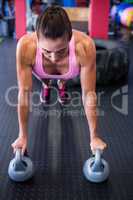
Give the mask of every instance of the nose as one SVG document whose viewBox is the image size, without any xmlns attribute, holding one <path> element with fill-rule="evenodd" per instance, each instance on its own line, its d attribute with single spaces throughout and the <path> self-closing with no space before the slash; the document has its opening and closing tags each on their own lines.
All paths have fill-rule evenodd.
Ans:
<svg viewBox="0 0 133 200">
<path fill-rule="evenodd" d="M 57 55 L 56 57 L 55 53 L 52 52 L 50 56 L 51 58 L 52 63 L 53 62 L 57 61 Z"/>
</svg>

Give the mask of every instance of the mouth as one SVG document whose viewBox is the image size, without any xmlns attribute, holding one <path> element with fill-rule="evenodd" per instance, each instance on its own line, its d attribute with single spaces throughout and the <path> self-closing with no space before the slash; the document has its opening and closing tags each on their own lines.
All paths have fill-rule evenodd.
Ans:
<svg viewBox="0 0 133 200">
<path fill-rule="evenodd" d="M 60 58 L 58 58 L 53 60 L 49 58 L 52 63 L 56 63 L 60 61 Z"/>
</svg>

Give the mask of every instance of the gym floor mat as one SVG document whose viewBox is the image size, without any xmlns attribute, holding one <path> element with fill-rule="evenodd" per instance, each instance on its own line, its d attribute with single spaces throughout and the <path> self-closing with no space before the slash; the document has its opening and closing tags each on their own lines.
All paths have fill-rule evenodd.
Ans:
<svg viewBox="0 0 133 200">
<path fill-rule="evenodd" d="M 0 37 L 0 45 L 2 43 L 3 39 L 4 38 Z"/>
<path fill-rule="evenodd" d="M 75 107 L 71 105 L 68 107 L 61 107 L 58 103 L 48 108 L 41 105 L 37 106 L 38 101 L 39 99 L 37 95 L 34 96 L 34 104 L 32 107 L 30 114 L 29 129 L 29 143 L 28 147 L 29 153 L 34 163 L 36 169 L 34 177 L 26 183 L 15 183 L 10 180 L 7 173 L 9 163 L 13 156 L 12 150 L 10 145 L 16 138 L 18 134 L 18 124 L 16 104 L 17 104 L 17 84 L 16 77 L 15 54 L 16 42 L 10 39 L 11 40 L 5 40 L 0 46 L 0 131 L 0 200 L 66 200 L 133 200 L 133 142 L 133 135 L 132 133 L 133 125 L 132 121 L 133 113 L 132 103 L 133 99 L 133 85 L 132 70 L 133 66 L 132 55 L 130 55 L 131 59 L 129 81 L 130 82 L 120 87 L 111 87 L 97 88 L 97 92 L 100 96 L 98 107 L 99 114 L 98 127 L 99 133 L 108 144 L 108 148 L 104 154 L 104 158 L 109 162 L 110 168 L 110 175 L 108 181 L 100 184 L 96 184 L 88 182 L 85 179 L 82 172 L 82 168 L 85 161 L 91 154 L 89 144 L 89 135 L 87 122 L 84 113 L 83 108 L 80 104 Z M 41 85 L 36 78 L 33 77 L 34 91 L 40 91 Z M 74 91 L 80 92 L 80 88 L 77 87 L 69 89 L 74 99 Z M 55 91 L 53 91 L 51 100 L 56 98 Z M 122 111 L 122 100 L 126 105 Z M 114 95 L 116 91 L 122 94 L 117 96 Z M 133 44 L 131 44 L 131 53 L 133 49 Z M 126 103 L 128 100 L 128 109 Z"/>
</svg>

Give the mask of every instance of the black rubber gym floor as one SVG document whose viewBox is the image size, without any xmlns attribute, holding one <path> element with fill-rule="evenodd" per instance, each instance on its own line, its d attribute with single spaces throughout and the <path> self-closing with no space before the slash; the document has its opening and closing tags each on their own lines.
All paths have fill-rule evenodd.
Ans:
<svg viewBox="0 0 133 200">
<path fill-rule="evenodd" d="M 133 66 L 133 62 L 131 58 L 130 69 L 129 82 L 121 86 L 97 88 L 97 92 L 99 101 L 98 104 L 99 124 L 98 128 L 100 134 L 108 144 L 108 148 L 104 154 L 104 158 L 109 162 L 110 168 L 110 175 L 108 181 L 98 184 L 87 182 L 83 176 L 82 169 L 85 160 L 89 158 L 91 154 L 89 143 L 89 135 L 87 122 L 84 114 L 83 109 L 80 105 L 76 107 L 72 106 L 67 107 L 63 107 L 58 104 L 54 105 L 49 108 L 43 107 L 39 105 L 38 91 L 40 91 L 41 85 L 39 81 L 33 77 L 34 85 L 34 93 L 36 90 L 36 95 L 34 95 L 33 100 L 34 104 L 31 108 L 29 126 L 29 143 L 28 148 L 29 154 L 33 161 L 36 169 L 34 177 L 26 183 L 15 183 L 10 180 L 7 173 L 8 165 L 13 156 L 11 144 L 16 138 L 18 134 L 18 125 L 16 104 L 17 102 L 17 83 L 16 78 L 15 55 L 16 42 L 12 40 L 5 40 L 0 46 L 0 200 L 88 200 L 133 200 L 133 135 L 132 131 L 133 125 L 132 120 L 133 114 L 132 110 L 133 90 L 132 70 Z M 71 88 L 70 89 L 72 96 L 74 91 L 80 91 L 79 87 Z M 130 55 L 133 51 L 133 44 L 130 43 Z M 54 89 L 52 95 L 55 99 Z M 118 94 L 123 91 L 123 94 Z M 122 101 L 124 105 L 122 108 Z"/>
</svg>

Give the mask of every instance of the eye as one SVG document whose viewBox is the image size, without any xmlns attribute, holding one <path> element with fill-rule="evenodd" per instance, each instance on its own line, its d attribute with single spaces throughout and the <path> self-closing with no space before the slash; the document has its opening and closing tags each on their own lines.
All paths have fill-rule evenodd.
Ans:
<svg viewBox="0 0 133 200">
<path fill-rule="evenodd" d="M 64 53 L 65 49 L 64 49 L 60 51 L 58 52 L 60 53 Z"/>
<path fill-rule="evenodd" d="M 44 52 L 48 53 L 52 53 L 50 51 L 46 50 L 44 50 Z"/>
<path fill-rule="evenodd" d="M 59 51 L 58 50 L 58 54 L 62 54 L 66 52 L 67 48 L 65 48 Z"/>
<path fill-rule="evenodd" d="M 47 50 L 42 48 L 41 51 L 48 54 L 51 53 L 51 52 Z"/>
</svg>

